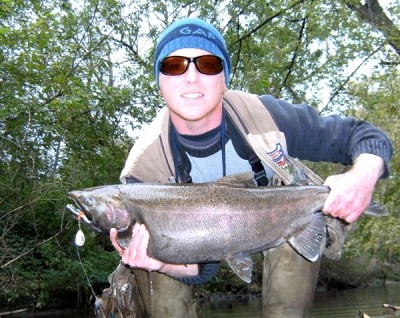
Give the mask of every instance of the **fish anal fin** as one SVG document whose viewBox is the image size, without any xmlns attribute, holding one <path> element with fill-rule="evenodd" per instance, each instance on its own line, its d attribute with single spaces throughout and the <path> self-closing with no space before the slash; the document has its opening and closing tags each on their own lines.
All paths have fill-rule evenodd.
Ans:
<svg viewBox="0 0 400 318">
<path fill-rule="evenodd" d="M 313 262 L 317 261 L 321 253 L 321 245 L 323 241 L 326 236 L 326 229 L 324 216 L 322 212 L 314 213 L 310 223 L 303 229 L 291 235 L 291 236 L 288 240 L 289 244 L 299 253 L 304 257 L 310 261 Z"/>
<path fill-rule="evenodd" d="M 226 259 L 226 260 L 228 264 L 236 275 L 237 275 L 243 280 L 248 283 L 252 282 L 251 281 L 253 269 L 253 263 L 251 257 L 247 255 L 234 255 L 236 256 L 231 256 Z"/>
</svg>

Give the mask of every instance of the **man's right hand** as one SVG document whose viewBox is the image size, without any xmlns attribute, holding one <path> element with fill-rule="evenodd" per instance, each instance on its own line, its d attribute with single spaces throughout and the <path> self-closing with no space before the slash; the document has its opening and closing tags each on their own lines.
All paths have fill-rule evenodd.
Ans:
<svg viewBox="0 0 400 318">
<path fill-rule="evenodd" d="M 132 239 L 127 249 L 123 249 L 117 242 L 117 230 L 113 228 L 110 231 L 110 238 L 114 247 L 121 257 L 123 263 L 133 268 L 139 268 L 151 271 L 158 271 L 174 277 L 193 276 L 198 275 L 198 264 L 193 264 L 187 265 L 171 264 L 165 263 L 150 257 L 147 252 L 150 236 L 146 228 L 143 224 L 134 224 L 132 232 Z"/>
</svg>

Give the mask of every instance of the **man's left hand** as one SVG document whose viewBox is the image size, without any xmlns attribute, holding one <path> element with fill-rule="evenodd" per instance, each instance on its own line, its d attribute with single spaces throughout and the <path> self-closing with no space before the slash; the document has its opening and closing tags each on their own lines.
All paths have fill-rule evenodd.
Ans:
<svg viewBox="0 0 400 318">
<path fill-rule="evenodd" d="M 326 200 L 323 210 L 324 213 L 332 215 L 334 217 L 338 217 L 350 223 L 356 221 L 359 217 L 367 208 L 371 202 L 376 183 L 383 172 L 384 166 L 384 162 L 381 157 L 371 154 L 360 154 L 355 160 L 352 168 L 347 172 L 343 174 L 330 176 L 326 180 L 324 184 L 330 187 L 331 191 Z"/>
</svg>

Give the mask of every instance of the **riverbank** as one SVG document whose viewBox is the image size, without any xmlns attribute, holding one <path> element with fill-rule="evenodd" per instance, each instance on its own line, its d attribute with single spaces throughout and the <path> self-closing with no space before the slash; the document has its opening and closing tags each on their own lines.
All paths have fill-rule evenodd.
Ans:
<svg viewBox="0 0 400 318">
<path fill-rule="evenodd" d="M 0 318 L 32 318 L 57 317 L 61 318 L 62 317 L 80 317 L 81 313 L 77 309 L 73 308 L 59 309 L 50 309 L 52 310 L 47 309 L 43 310 L 33 311 L 28 308 L 22 308 L 18 309 L 9 311 L 0 311 Z M 81 316 L 84 317 L 90 317 L 88 316 Z"/>
</svg>

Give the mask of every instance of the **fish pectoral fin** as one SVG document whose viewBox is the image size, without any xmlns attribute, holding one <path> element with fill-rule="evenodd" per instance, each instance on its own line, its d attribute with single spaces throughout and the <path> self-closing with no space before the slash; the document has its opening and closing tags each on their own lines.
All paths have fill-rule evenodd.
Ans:
<svg viewBox="0 0 400 318">
<path fill-rule="evenodd" d="M 237 275 L 243 280 L 248 283 L 252 282 L 251 281 L 252 274 L 253 268 L 253 263 L 251 257 L 247 255 L 237 255 L 226 258 L 226 260 L 228 264 L 234 272 Z"/>
<path fill-rule="evenodd" d="M 133 227 L 131 226 L 129 226 L 126 230 L 118 232 L 117 237 L 116 239 L 119 245 L 124 249 L 128 248 L 132 238 L 132 231 Z"/>
<path fill-rule="evenodd" d="M 321 246 L 322 242 L 326 235 L 326 229 L 324 216 L 322 212 L 314 213 L 310 223 L 303 229 L 293 234 L 288 240 L 289 244 L 299 253 L 304 257 L 310 261 L 315 262 L 319 257 L 321 253 Z"/>
</svg>

